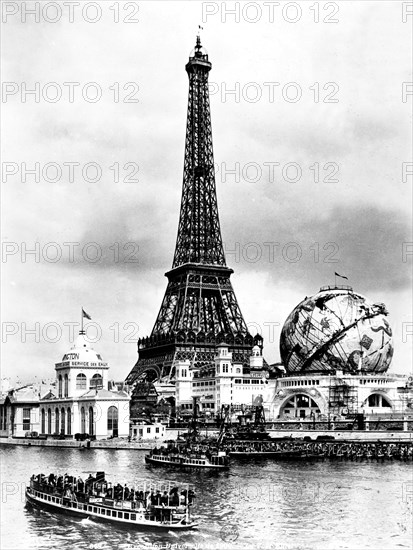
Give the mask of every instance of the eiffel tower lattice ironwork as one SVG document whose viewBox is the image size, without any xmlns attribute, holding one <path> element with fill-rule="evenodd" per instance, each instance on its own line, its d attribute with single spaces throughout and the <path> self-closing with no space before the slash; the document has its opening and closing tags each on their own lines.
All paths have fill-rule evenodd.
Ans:
<svg viewBox="0 0 413 550">
<path fill-rule="evenodd" d="M 190 359 L 192 367 L 205 368 L 213 364 L 216 346 L 224 341 L 233 353 L 233 360 L 244 364 L 246 369 L 253 345 L 263 343 L 260 336 L 253 338 L 249 333 L 235 296 L 230 280 L 233 270 L 226 266 L 218 213 L 215 180 L 210 109 L 208 86 L 208 75 L 212 66 L 198 36 L 194 52 L 185 67 L 189 78 L 189 88 L 182 197 L 176 248 L 172 268 L 167 274 L 168 284 L 163 301 L 150 337 L 138 341 L 139 359 L 125 381 L 130 384 L 140 382 L 140 393 L 144 395 L 152 381 L 166 377 L 172 381 L 174 377 L 174 364 L 177 360 Z"/>
</svg>

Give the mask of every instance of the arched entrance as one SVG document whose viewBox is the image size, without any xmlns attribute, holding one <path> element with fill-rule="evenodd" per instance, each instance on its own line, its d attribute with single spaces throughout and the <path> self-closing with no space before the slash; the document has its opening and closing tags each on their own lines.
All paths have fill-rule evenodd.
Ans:
<svg viewBox="0 0 413 550">
<path fill-rule="evenodd" d="M 71 410 L 69 406 L 67 409 L 67 434 L 70 435 L 71 435 Z"/>
<path fill-rule="evenodd" d="M 61 410 L 61 433 L 64 434 L 65 434 L 65 410 L 63 407 Z"/>
<path fill-rule="evenodd" d="M 42 409 L 41 414 L 41 433 L 44 434 L 46 433 L 46 414 L 44 409 Z"/>
<path fill-rule="evenodd" d="M 107 425 L 108 435 L 112 435 L 114 437 L 118 437 L 118 411 L 117 407 L 113 406 L 108 407 L 107 420 Z"/>
<path fill-rule="evenodd" d="M 288 417 L 297 418 L 308 418 L 321 413 L 320 409 L 316 402 L 308 395 L 302 393 L 298 393 L 290 397 L 282 406 L 280 410 L 280 415 Z"/>
<path fill-rule="evenodd" d="M 48 429 L 47 433 L 50 434 L 52 433 L 52 412 L 50 408 L 48 410 Z"/>
<path fill-rule="evenodd" d="M 65 374 L 64 379 L 64 397 L 68 397 L 68 374 Z"/>
<path fill-rule="evenodd" d="M 59 430 L 60 425 L 59 420 L 59 410 L 57 407 L 55 410 L 55 433 L 58 434 L 60 433 Z"/>
<path fill-rule="evenodd" d="M 368 408 L 377 408 L 384 409 L 391 412 L 392 405 L 388 398 L 384 395 L 380 393 L 373 393 L 363 402 L 363 407 Z"/>
<path fill-rule="evenodd" d="M 86 433 L 86 418 L 85 411 L 84 407 L 81 407 L 81 433 L 84 434 Z"/>
<path fill-rule="evenodd" d="M 89 432 L 88 430 L 89 435 L 94 435 L 94 414 L 93 407 L 89 407 Z"/>
</svg>

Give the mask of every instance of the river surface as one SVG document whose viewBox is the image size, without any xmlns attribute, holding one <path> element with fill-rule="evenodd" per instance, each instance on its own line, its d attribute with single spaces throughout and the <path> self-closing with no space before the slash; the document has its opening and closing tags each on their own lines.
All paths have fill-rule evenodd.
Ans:
<svg viewBox="0 0 413 550">
<path fill-rule="evenodd" d="M 365 463 L 322 461 L 303 463 L 276 462 L 270 459 L 239 462 L 233 461 L 229 472 L 210 472 L 188 473 L 146 466 L 143 451 L 89 449 L 82 452 L 76 449 L 21 447 L 1 447 L 1 549 L 112 549 L 220 550 L 269 549 L 273 550 L 370 549 L 378 550 L 412 548 L 413 479 L 411 462 Z M 104 524 L 25 508 L 24 489 L 32 473 L 48 473 L 53 472 L 85 476 L 83 472 L 104 471 L 118 481 L 133 485 L 133 481 L 168 479 L 182 483 L 194 483 L 197 497 L 193 513 L 199 521 L 199 529 L 182 533 L 127 530 L 108 523 Z"/>
</svg>

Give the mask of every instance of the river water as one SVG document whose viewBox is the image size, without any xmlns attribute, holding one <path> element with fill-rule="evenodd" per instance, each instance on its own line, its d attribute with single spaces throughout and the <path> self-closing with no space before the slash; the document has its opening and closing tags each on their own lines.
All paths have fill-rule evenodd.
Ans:
<svg viewBox="0 0 413 550">
<path fill-rule="evenodd" d="M 76 449 L 21 447 L 1 447 L 1 549 L 118 549 L 221 550 L 267 549 L 271 550 L 338 549 L 393 549 L 412 548 L 413 483 L 411 462 L 362 463 L 325 461 L 304 463 L 276 462 L 270 459 L 239 462 L 232 461 L 230 472 L 209 472 L 189 473 L 145 466 L 143 451 L 89 449 L 82 452 Z M 48 473 L 53 472 L 78 475 L 91 471 L 103 471 L 114 476 L 114 480 L 132 485 L 133 481 L 169 479 L 183 483 L 194 483 L 197 497 L 193 513 L 200 523 L 197 530 L 180 533 L 127 530 L 108 523 L 104 524 L 25 508 L 24 488 L 32 473 Z"/>
</svg>

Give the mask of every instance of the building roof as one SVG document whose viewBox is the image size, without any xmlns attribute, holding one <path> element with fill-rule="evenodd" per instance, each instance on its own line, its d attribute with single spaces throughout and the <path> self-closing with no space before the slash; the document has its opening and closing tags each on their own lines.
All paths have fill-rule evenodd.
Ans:
<svg viewBox="0 0 413 550">
<path fill-rule="evenodd" d="M 107 399 L 107 400 L 111 399 L 120 400 L 118 399 L 125 400 L 129 400 L 130 396 L 126 392 L 122 391 L 112 391 L 104 389 L 92 389 L 83 394 L 77 399 L 82 400 L 88 400 L 92 399 L 96 400 Z"/>
<path fill-rule="evenodd" d="M 41 398 L 41 400 L 48 400 L 57 399 L 57 396 L 50 390 L 46 395 Z"/>
<path fill-rule="evenodd" d="M 14 404 L 23 403 L 39 403 L 42 394 L 44 394 L 48 389 L 48 393 L 46 395 L 52 394 L 53 395 L 50 389 L 50 385 L 44 385 L 30 384 L 20 388 L 16 388 L 9 391 L 7 395 L 1 397 L 5 402 L 7 398 L 10 403 Z"/>
<path fill-rule="evenodd" d="M 62 362 L 68 361 L 76 363 L 71 366 L 81 365 L 81 363 L 96 363 L 99 368 L 108 368 L 107 363 L 104 363 L 102 357 L 92 347 L 90 343 L 86 338 L 84 333 L 79 333 L 74 344 L 70 350 L 62 357 Z"/>
</svg>

